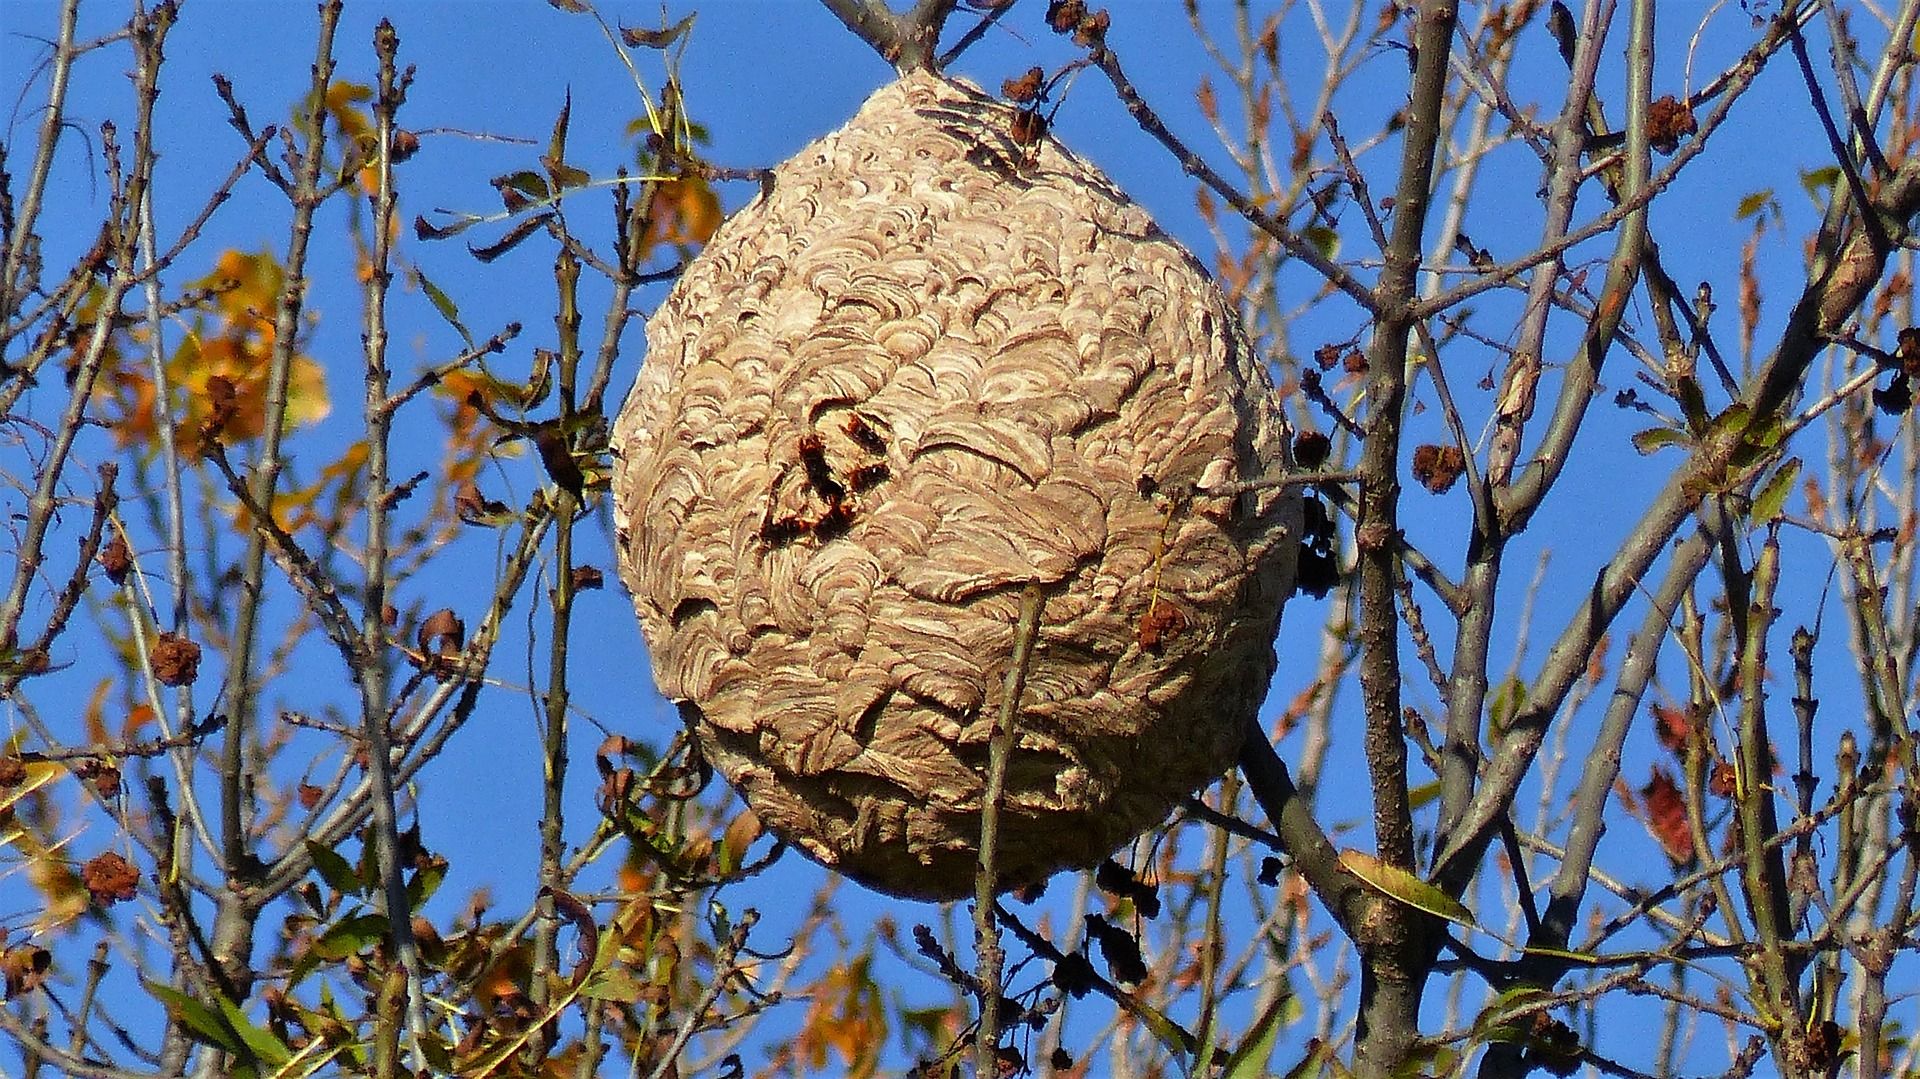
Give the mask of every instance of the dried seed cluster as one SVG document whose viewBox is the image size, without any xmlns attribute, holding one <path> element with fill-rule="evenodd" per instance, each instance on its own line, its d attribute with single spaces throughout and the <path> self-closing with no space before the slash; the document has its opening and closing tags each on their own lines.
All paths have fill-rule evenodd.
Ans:
<svg viewBox="0 0 1920 1079">
<path fill-rule="evenodd" d="M 1284 468 L 1289 430 L 1230 308 L 1194 261 L 1104 177 L 1047 137 L 1017 138 L 1013 110 L 964 84 L 918 73 L 877 92 L 850 123 L 777 168 L 767 191 L 723 226 L 648 324 L 649 357 L 614 429 L 614 489 L 621 567 L 648 639 L 659 686 L 695 726 L 705 753 L 770 828 L 833 868 L 886 891 L 944 900 L 970 891 L 989 738 L 1010 660 L 1020 592 L 1033 581 L 1049 588 L 1010 767 L 999 858 L 1009 887 L 1098 861 L 1229 765 L 1273 671 L 1272 638 L 1303 536 L 1296 492 L 1225 493 L 1229 486 Z"/>
</svg>

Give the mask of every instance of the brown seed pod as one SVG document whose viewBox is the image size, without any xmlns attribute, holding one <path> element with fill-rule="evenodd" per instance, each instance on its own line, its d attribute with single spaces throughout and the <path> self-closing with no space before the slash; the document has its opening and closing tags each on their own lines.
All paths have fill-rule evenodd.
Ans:
<svg viewBox="0 0 1920 1079">
<path fill-rule="evenodd" d="M 1227 488 L 1285 467 L 1289 430 L 1232 310 L 1196 263 L 1102 175 L 1047 136 L 1023 146 L 1010 134 L 1013 110 L 967 85 L 920 73 L 878 91 L 850 123 L 777 168 L 763 193 L 719 229 L 650 322 L 648 359 L 614 427 L 614 495 L 622 574 L 633 594 L 662 691 L 693 724 L 706 755 L 770 829 L 855 880 L 899 894 L 948 900 L 971 892 L 988 743 L 1009 666 L 1022 588 L 1039 581 L 1048 594 L 1022 700 L 1000 829 L 1002 884 L 1011 889 L 1069 866 L 1092 866 L 1230 765 L 1273 671 L 1272 638 L 1303 536 L 1298 487 L 1233 494 Z M 1140 476 L 1180 501 L 1142 494 Z"/>
</svg>

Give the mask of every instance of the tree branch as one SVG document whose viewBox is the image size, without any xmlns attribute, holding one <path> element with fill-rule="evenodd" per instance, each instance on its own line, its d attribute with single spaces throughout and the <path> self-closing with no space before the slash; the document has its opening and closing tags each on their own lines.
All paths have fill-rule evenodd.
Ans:
<svg viewBox="0 0 1920 1079">
<path fill-rule="evenodd" d="M 936 55 L 940 33 L 958 0 L 919 0 L 906 14 L 897 13 L 883 0 L 822 0 L 823 4 L 855 34 L 868 44 L 901 75 L 920 70 L 939 71 Z"/>
</svg>

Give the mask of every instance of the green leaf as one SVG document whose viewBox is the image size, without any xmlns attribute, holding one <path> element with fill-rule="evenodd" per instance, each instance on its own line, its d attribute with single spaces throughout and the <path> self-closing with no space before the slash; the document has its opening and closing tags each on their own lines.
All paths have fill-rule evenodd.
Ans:
<svg viewBox="0 0 1920 1079">
<path fill-rule="evenodd" d="M 413 875 L 406 887 L 408 901 L 410 909 L 417 909 L 435 893 L 445 877 L 448 867 L 444 859 L 436 857 L 429 860 L 427 864 Z"/>
<path fill-rule="evenodd" d="M 1282 1079 L 1317 1079 L 1331 1070 L 1337 1075 L 1345 1072 L 1332 1057 L 1330 1045 L 1313 1038 L 1309 1051 L 1299 1062 L 1285 1073 Z"/>
<path fill-rule="evenodd" d="M 1770 187 L 1746 195 L 1738 203 L 1736 209 L 1736 220 L 1745 220 L 1753 217 L 1769 206 L 1774 200 L 1774 191 Z"/>
<path fill-rule="evenodd" d="M 301 1079 L 321 1073 L 336 1058 L 350 1053 L 354 1043 L 342 1042 L 330 1045 L 319 1039 L 313 1039 L 294 1058 L 271 1074 L 267 1079 Z M 437 1057 L 428 1051 L 429 1064 L 439 1069 L 432 1074 L 452 1074 L 451 1057 L 444 1052 Z M 423 1039 L 423 1046 L 437 1045 L 437 1039 Z"/>
<path fill-rule="evenodd" d="M 270 1067 L 278 1068 L 288 1063 L 292 1056 L 291 1050 L 269 1031 L 255 1025 L 238 1005 L 220 996 L 218 1003 L 227 1023 L 257 1060 Z"/>
<path fill-rule="evenodd" d="M 589 978 L 581 992 L 582 997 L 634 1004 L 641 998 L 644 987 L 627 972 L 616 967 L 595 974 Z M 940 1011 L 941 1016 L 947 1015 L 946 1011 Z"/>
<path fill-rule="evenodd" d="M 1417 810 L 1432 802 L 1440 795 L 1441 785 L 1437 779 L 1427 783 L 1421 784 L 1410 789 L 1408 795 L 1410 809 Z"/>
<path fill-rule="evenodd" d="M 1548 999 L 1550 995 L 1547 991 L 1531 986 L 1515 986 L 1500 993 L 1476 1016 L 1471 1029 L 1475 1038 L 1484 1041 L 1506 1042 L 1517 1041 L 1524 1037 L 1525 1030 L 1514 1023 L 1515 1013 L 1530 1004 Z"/>
<path fill-rule="evenodd" d="M 1765 482 L 1754 497 L 1749 515 L 1752 522 L 1757 525 L 1771 522 L 1781 516 L 1787 498 L 1793 488 L 1801 467 L 1801 459 L 1790 458 L 1781 464 Z"/>
<path fill-rule="evenodd" d="M 1136 998 L 1132 998 L 1128 1006 L 1128 1011 L 1141 1022 L 1158 1041 L 1177 1057 L 1183 1057 L 1189 1052 L 1187 1040 L 1178 1025 L 1162 1012 Z"/>
<path fill-rule="evenodd" d="M 1675 379 L 1674 391 L 1689 431 L 1697 436 L 1705 430 L 1709 416 L 1704 396 L 1701 391 L 1697 379 L 1684 375 Z"/>
<path fill-rule="evenodd" d="M 336 851 L 310 839 L 306 841 L 307 851 L 323 881 L 335 891 L 343 895 L 355 896 L 364 894 L 365 886 L 350 863 Z"/>
<path fill-rule="evenodd" d="M 1339 236 L 1336 231 L 1324 225 L 1315 224 L 1304 229 L 1302 235 L 1320 254 L 1329 259 L 1337 257 L 1340 246 Z"/>
<path fill-rule="evenodd" d="M 543 163 L 548 169 L 557 188 L 563 190 L 586 186 L 591 180 L 591 175 L 585 170 L 557 161 L 550 162 L 543 158 Z"/>
<path fill-rule="evenodd" d="M 1649 455 L 1666 446 L 1691 444 L 1693 438 L 1685 432 L 1666 427 L 1655 427 L 1638 432 L 1632 436 L 1632 443 L 1635 449 L 1643 455 Z"/>
<path fill-rule="evenodd" d="M 359 953 L 384 937 L 388 931 L 388 921 L 383 915 L 366 914 L 345 919 L 328 928 L 310 949 L 310 953 L 322 959 L 342 959 Z"/>
<path fill-rule="evenodd" d="M 1223 1064 L 1222 1079 L 1260 1079 L 1267 1075 L 1267 1065 L 1271 1057 L 1278 1033 L 1288 1024 L 1290 1014 L 1297 1014 L 1300 1008 L 1297 997 L 1289 992 L 1275 998 L 1256 1021 L 1240 1044 Z"/>
<path fill-rule="evenodd" d="M 1837 164 L 1800 172 L 1800 184 L 1817 206 L 1824 204 L 1830 191 L 1840 179 L 1841 173 Z"/>
<path fill-rule="evenodd" d="M 455 329 L 469 350 L 476 348 L 475 343 L 470 333 L 460 320 L 458 309 L 450 297 L 416 267 L 412 271 L 415 281 L 440 315 L 451 327 Z"/>
<path fill-rule="evenodd" d="M 1470 911 L 1462 904 L 1434 885 L 1407 871 L 1383 862 L 1369 854 L 1351 849 L 1340 852 L 1339 859 L 1342 868 L 1375 890 L 1405 905 L 1470 929 L 1478 929 Z"/>
<path fill-rule="evenodd" d="M 1736 402 L 1730 405 L 1719 414 L 1713 417 L 1707 429 L 1707 434 L 1716 440 L 1736 432 L 1744 435 L 1751 425 L 1749 408 L 1744 404 Z"/>
<path fill-rule="evenodd" d="M 511 211 L 520 209 L 535 202 L 546 202 L 551 200 L 552 192 L 543 176 L 533 170 L 521 170 L 492 179 L 491 183 L 499 192 L 507 209 Z"/>
<path fill-rule="evenodd" d="M 1496 732 L 1503 731 L 1525 701 L 1526 695 L 1526 684 L 1517 677 L 1510 677 L 1501 682 L 1495 689 L 1488 705 L 1490 727 Z"/>
<path fill-rule="evenodd" d="M 219 1012 L 197 999 L 162 983 L 150 980 L 142 980 L 151 995 L 162 1002 L 186 1027 L 191 1034 L 206 1044 L 234 1053 L 242 1053 L 246 1049 L 237 1034 L 228 1028 Z"/>
<path fill-rule="evenodd" d="M 1749 422 L 1743 435 L 1743 442 L 1754 447 L 1770 449 L 1778 445 L 1786 434 L 1785 426 L 1778 414 L 1770 414 L 1754 419 Z"/>
<path fill-rule="evenodd" d="M 1597 966 L 1607 958 L 1594 953 L 1529 945 L 1522 949 L 1525 954 L 1550 957 L 1586 966 Z M 1621 958 L 1616 955 L 1615 959 Z"/>
<path fill-rule="evenodd" d="M 428 1037 L 418 1043 L 431 1068 L 435 1074 L 450 1075 L 454 1074 L 454 1060 L 450 1047 L 445 1040 L 438 1037 Z"/>
</svg>

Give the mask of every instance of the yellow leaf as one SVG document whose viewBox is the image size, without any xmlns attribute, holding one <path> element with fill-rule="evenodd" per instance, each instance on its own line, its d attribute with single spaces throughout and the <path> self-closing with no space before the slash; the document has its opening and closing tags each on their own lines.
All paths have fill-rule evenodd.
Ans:
<svg viewBox="0 0 1920 1079">
<path fill-rule="evenodd" d="M 1375 890 L 1403 904 L 1470 929 L 1477 927 L 1468 909 L 1436 886 L 1407 871 L 1383 862 L 1372 855 L 1355 850 L 1340 851 L 1339 860 L 1341 867 Z"/>
<path fill-rule="evenodd" d="M 196 285 L 217 291 L 212 303 L 213 320 L 199 319 L 168 360 L 168 376 L 183 402 L 179 424 L 184 445 L 194 445 L 212 417 L 214 397 L 208 393 L 210 379 L 225 378 L 234 391 L 230 408 L 222 411 L 215 435 L 226 445 L 258 437 L 265 427 L 267 382 L 278 335 L 274 320 L 285 284 L 284 272 L 270 252 L 250 253 L 230 249 L 221 255 L 214 269 Z M 287 429 L 319 422 L 331 411 L 323 368 L 307 354 L 297 352 L 291 360 L 285 421 Z"/>
<path fill-rule="evenodd" d="M 0 813 L 10 812 L 19 802 L 56 779 L 63 770 L 57 765 L 44 762 L 35 762 L 24 764 L 26 776 L 19 784 L 0 792 Z"/>
<path fill-rule="evenodd" d="M 28 878 L 43 897 L 43 909 L 35 927 L 41 932 L 71 923 L 87 909 L 89 897 L 69 859 L 60 852 L 66 841 L 51 839 L 55 824 L 50 818 L 50 803 L 35 795 L 67 771 L 62 766 L 44 761 L 24 764 L 25 775 L 19 784 L 0 791 L 0 846 L 26 864 Z"/>
<path fill-rule="evenodd" d="M 373 90 L 367 85 L 344 81 L 336 81 L 329 85 L 326 98 L 326 110 L 343 135 L 355 139 L 372 132 L 372 126 L 364 110 L 357 106 L 373 100 Z"/>
</svg>

